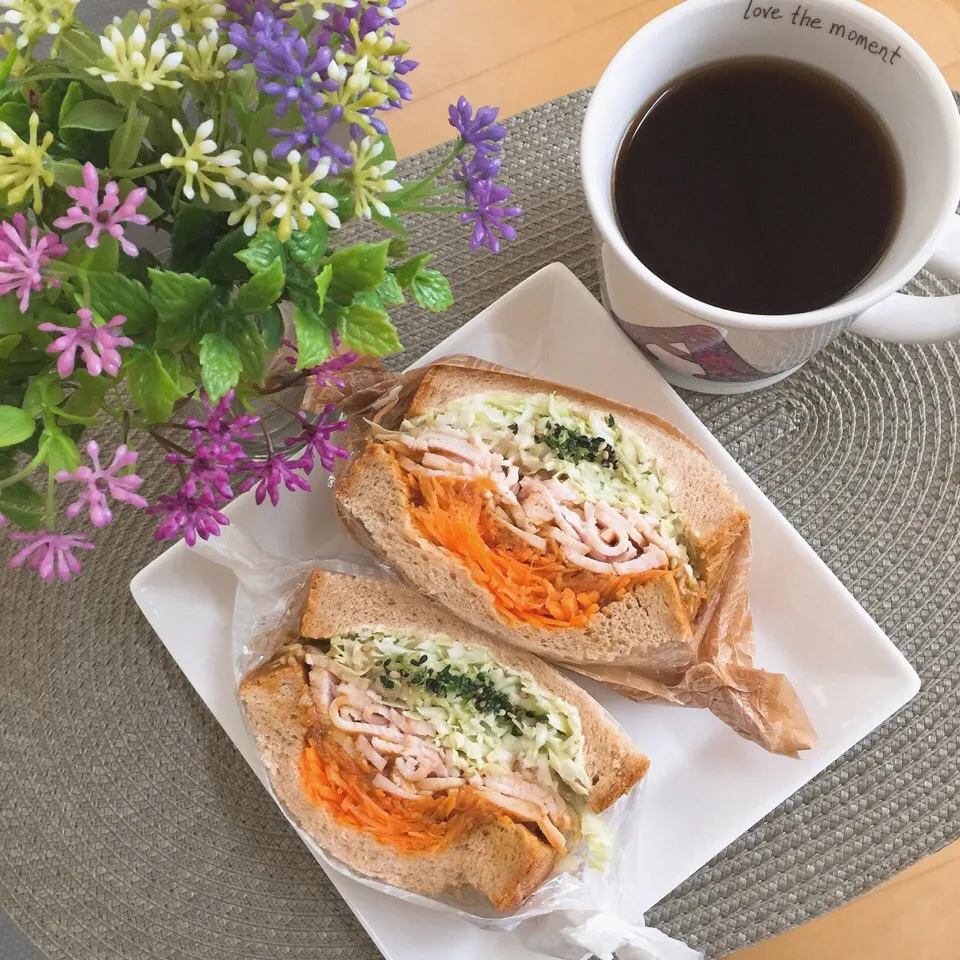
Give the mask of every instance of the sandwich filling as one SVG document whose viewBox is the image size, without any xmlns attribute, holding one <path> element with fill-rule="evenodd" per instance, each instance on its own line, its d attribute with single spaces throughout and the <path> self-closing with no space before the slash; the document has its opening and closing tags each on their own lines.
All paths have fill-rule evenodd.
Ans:
<svg viewBox="0 0 960 960">
<path fill-rule="evenodd" d="M 507 820 L 526 825 L 563 856 L 584 837 L 593 864 L 600 865 L 608 858 L 606 828 L 587 803 L 590 786 L 584 760 L 584 738 L 577 710 L 542 688 L 528 673 L 503 667 L 485 649 L 465 645 L 442 636 L 420 637 L 370 629 L 332 638 L 327 649 L 303 647 L 309 690 L 301 705 L 307 710 L 308 741 L 301 757 L 301 781 L 308 799 L 328 810 L 338 822 L 365 831 L 392 848 L 410 853 L 441 850 L 479 823 Z"/>
<path fill-rule="evenodd" d="M 466 566 L 474 580 L 490 592 L 500 613 L 509 621 L 550 628 L 583 627 L 604 606 L 625 596 L 631 586 L 659 577 L 672 576 L 691 619 L 704 597 L 686 541 L 684 521 L 672 502 L 670 485 L 637 435 L 617 422 L 615 416 L 582 412 L 556 393 L 527 396 L 495 394 L 458 399 L 435 411 L 406 420 L 397 431 L 380 431 L 377 438 L 395 456 L 409 489 L 412 519 L 419 533 Z"/>
</svg>

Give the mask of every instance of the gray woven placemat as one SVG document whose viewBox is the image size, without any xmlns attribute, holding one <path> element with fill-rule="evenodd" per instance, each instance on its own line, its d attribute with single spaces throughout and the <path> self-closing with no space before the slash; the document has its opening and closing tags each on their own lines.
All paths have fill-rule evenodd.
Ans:
<svg viewBox="0 0 960 960">
<path fill-rule="evenodd" d="M 4 574 L 0 586 L 0 887 L 3 908 L 51 960 L 140 960 L 144 958 L 366 960 L 377 952 L 141 617 L 128 593 L 128 579 L 159 551 L 145 517 L 120 510 L 76 582 L 51 590 L 30 577 Z M 919 669 L 924 689 L 915 701 L 740 839 L 654 909 L 649 921 L 716 956 L 781 931 L 856 896 L 959 835 L 957 790 L 960 719 L 960 580 L 958 576 L 958 411 L 960 355 L 956 346 L 900 348 L 845 336 L 785 383 L 760 394 L 723 398 L 688 395 L 688 402 Z M 533 270 L 553 260 L 563 261 L 596 292 L 597 278 L 576 163 L 579 126 L 587 95 L 581 92 L 512 118 L 506 175 L 527 211 L 520 238 L 499 256 L 466 257 L 464 227 L 439 217 L 418 226 L 416 242 L 435 249 L 459 296 L 455 309 L 440 318 L 410 311 L 401 319 L 408 361 L 425 351 Z M 926 275 L 913 285 L 917 293 L 949 292 Z M 419 170 L 436 161 L 433 150 L 410 163 Z"/>
</svg>

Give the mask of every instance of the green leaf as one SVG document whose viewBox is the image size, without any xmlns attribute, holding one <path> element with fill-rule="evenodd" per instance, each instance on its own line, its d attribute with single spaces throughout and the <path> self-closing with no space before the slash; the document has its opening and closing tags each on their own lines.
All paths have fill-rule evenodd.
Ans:
<svg viewBox="0 0 960 960">
<path fill-rule="evenodd" d="M 330 289 L 332 295 L 344 298 L 359 290 L 375 290 L 382 281 L 386 271 L 388 240 L 377 244 L 361 243 L 335 251 L 330 257 L 333 273 Z"/>
<path fill-rule="evenodd" d="M 239 226 L 219 239 L 203 262 L 198 275 L 205 276 L 216 284 L 223 286 L 231 286 L 248 275 L 248 269 L 237 259 L 236 254 L 244 250 L 251 241 Z"/>
<path fill-rule="evenodd" d="M 93 252 L 93 257 L 87 268 L 91 271 L 111 273 L 118 271 L 119 257 L 119 243 L 113 236 L 101 235 L 97 248 Z"/>
<path fill-rule="evenodd" d="M 317 267 L 327 250 L 329 230 L 325 222 L 319 216 L 315 216 L 311 219 L 309 228 L 305 231 L 294 231 L 288 240 L 286 245 L 289 252 L 304 265 L 310 267 Z"/>
<path fill-rule="evenodd" d="M 11 353 L 20 343 L 23 338 L 20 334 L 9 334 L 11 335 L 0 336 L 0 359 L 5 359 L 9 357 Z"/>
<path fill-rule="evenodd" d="M 79 129 L 102 132 L 115 130 L 124 120 L 125 113 L 121 108 L 106 100 L 93 99 L 81 101 L 64 117 L 60 121 L 60 128 L 65 129 Z"/>
<path fill-rule="evenodd" d="M 102 400 L 110 385 L 108 378 L 100 376 L 94 377 L 81 370 L 74 373 L 74 377 L 78 382 L 78 386 L 67 400 L 62 409 L 71 415 L 83 417 L 91 417 L 99 412 Z"/>
<path fill-rule="evenodd" d="M 279 349 L 284 331 L 284 320 L 278 309 L 275 305 L 271 310 L 259 315 L 258 319 L 262 333 L 263 342 L 269 355 L 275 352 Z"/>
<path fill-rule="evenodd" d="M 372 219 L 381 226 L 397 236 L 397 238 L 405 238 L 408 233 L 407 228 L 399 218 L 393 215 L 389 216 L 385 216 L 376 211 L 372 211 Z"/>
<path fill-rule="evenodd" d="M 8 447 L 22 442 L 32 436 L 37 428 L 34 417 L 26 411 L 16 407 L 3 405 L 0 409 L 0 447 Z"/>
<path fill-rule="evenodd" d="M 242 315 L 264 312 L 280 297 L 285 285 L 285 276 L 281 258 L 277 257 L 268 267 L 254 273 L 250 281 L 240 286 L 233 302 L 234 307 Z"/>
<path fill-rule="evenodd" d="M 136 163 L 150 119 L 147 115 L 137 114 L 117 127 L 110 141 L 109 154 L 109 166 L 116 170 L 124 170 L 131 167 Z"/>
<path fill-rule="evenodd" d="M 62 125 L 65 118 L 84 98 L 84 87 L 79 81 L 71 81 L 60 105 L 59 113 L 58 126 Z"/>
<path fill-rule="evenodd" d="M 43 167 L 54 175 L 56 185 L 62 189 L 68 186 L 83 186 L 82 165 L 76 159 L 66 159 L 58 160 L 45 156 L 43 160 Z"/>
<path fill-rule="evenodd" d="M 392 259 L 400 259 L 408 256 L 409 250 L 409 236 L 399 236 L 389 240 L 388 251 L 388 256 Z"/>
<path fill-rule="evenodd" d="M 298 110 L 288 111 L 285 117 L 277 119 L 273 104 L 267 104 L 256 111 L 251 117 L 244 142 L 251 153 L 258 148 L 266 151 L 269 155 L 275 143 L 275 139 L 268 131 L 272 128 L 291 130 L 298 122 Z"/>
<path fill-rule="evenodd" d="M 35 328 L 38 320 L 30 308 L 24 315 L 20 312 L 18 299 L 11 292 L 0 297 L 0 333 L 6 334 L 23 332 Z"/>
<path fill-rule="evenodd" d="M 65 433 L 57 427 L 48 424 L 44 429 L 40 438 L 39 451 L 43 456 L 44 461 L 50 470 L 55 473 L 62 470 L 72 472 L 81 464 L 81 458 L 75 442 Z"/>
<path fill-rule="evenodd" d="M 410 289 L 417 275 L 420 271 L 433 257 L 433 253 L 422 253 L 412 258 L 396 268 L 395 272 L 397 281 L 403 290 Z"/>
<path fill-rule="evenodd" d="M 454 300 L 448 279 L 439 271 L 424 269 L 419 272 L 412 282 L 411 291 L 413 298 L 418 305 L 432 312 L 443 312 L 451 306 Z"/>
<path fill-rule="evenodd" d="M 167 370 L 157 352 L 147 349 L 140 349 L 124 363 L 127 382 L 132 399 L 143 416 L 152 423 L 162 423 L 168 420 L 173 412 L 175 402 L 185 395 L 176 381 Z"/>
<path fill-rule="evenodd" d="M 119 273 L 92 272 L 87 275 L 90 286 L 92 306 L 100 316 L 108 319 L 114 315 L 123 314 L 127 319 L 122 331 L 127 335 L 139 334 L 151 327 L 156 319 L 157 311 L 146 288 L 138 281 L 130 279 Z"/>
<path fill-rule="evenodd" d="M 37 530 L 42 526 L 45 504 L 44 499 L 27 481 L 19 481 L 0 491 L 0 512 L 10 521 L 25 531 L 32 532 Z"/>
<path fill-rule="evenodd" d="M 385 311 L 365 303 L 355 302 L 346 310 L 338 325 L 340 335 L 344 343 L 360 353 L 379 356 L 400 351 L 402 346 L 398 338 L 396 330 Z"/>
<path fill-rule="evenodd" d="M 258 234 L 252 239 L 245 249 L 235 254 L 236 258 L 246 265 L 252 275 L 270 266 L 277 257 L 283 258 L 283 245 L 277 236 L 272 230 Z"/>
<path fill-rule="evenodd" d="M 201 340 L 199 357 L 201 365 L 203 382 L 211 402 L 216 403 L 232 388 L 237 384 L 243 369 L 243 365 L 239 350 L 223 333 L 213 332 L 205 334 Z"/>
<path fill-rule="evenodd" d="M 211 251 L 218 239 L 227 232 L 227 218 L 225 214 L 182 202 L 177 213 L 171 236 L 172 248 L 170 262 L 171 269 L 175 271 L 186 271 L 192 273 Z"/>
<path fill-rule="evenodd" d="M 63 400 L 65 395 L 57 374 L 52 372 L 40 376 L 34 377 L 27 388 L 21 405 L 23 410 L 33 418 L 37 417 L 45 410 L 57 408 Z"/>
<path fill-rule="evenodd" d="M 268 348 L 257 324 L 253 319 L 247 318 L 241 323 L 231 325 L 228 331 L 229 338 L 236 347 L 241 358 L 243 376 L 253 383 L 260 385 L 265 381 L 265 368 Z"/>
<path fill-rule="evenodd" d="M 387 306 L 401 306 L 406 303 L 403 291 L 393 272 L 388 271 L 376 291 L 377 296 L 382 303 Z"/>
<path fill-rule="evenodd" d="M 319 310 L 323 308 L 331 283 L 333 272 L 333 268 L 332 264 L 327 264 L 319 274 L 315 277 L 315 287 L 318 299 Z"/>
<path fill-rule="evenodd" d="M 151 297 L 161 318 L 174 321 L 184 321 L 194 318 L 204 306 L 210 297 L 213 287 L 208 279 L 201 277 L 195 277 L 190 274 L 150 269 L 149 273 L 151 281 Z"/>
<path fill-rule="evenodd" d="M 22 140 L 29 140 L 29 121 L 31 110 L 24 102 L 10 101 L 0 105 L 0 121 L 7 123 Z"/>
<path fill-rule="evenodd" d="M 397 160 L 397 156 L 395 148 L 389 135 L 385 134 L 379 137 L 379 142 L 383 144 L 383 150 L 377 162 L 393 160 Z"/>
<path fill-rule="evenodd" d="M 296 332 L 298 355 L 297 370 L 323 363 L 330 355 L 333 347 L 331 330 L 318 312 L 314 311 L 311 307 L 297 304 L 294 310 L 294 325 Z"/>
</svg>

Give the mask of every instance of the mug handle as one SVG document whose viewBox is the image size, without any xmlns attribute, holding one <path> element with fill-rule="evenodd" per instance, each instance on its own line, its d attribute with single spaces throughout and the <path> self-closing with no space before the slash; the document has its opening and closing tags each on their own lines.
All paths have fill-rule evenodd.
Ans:
<svg viewBox="0 0 960 960">
<path fill-rule="evenodd" d="M 900 294 L 894 294 L 864 312 L 848 329 L 852 332 L 879 340 L 914 344 L 939 342 L 960 338 L 960 294 L 936 297 L 919 297 Z M 937 249 L 926 267 L 934 272 L 960 284 L 960 216 L 954 215 L 950 220 Z"/>
</svg>

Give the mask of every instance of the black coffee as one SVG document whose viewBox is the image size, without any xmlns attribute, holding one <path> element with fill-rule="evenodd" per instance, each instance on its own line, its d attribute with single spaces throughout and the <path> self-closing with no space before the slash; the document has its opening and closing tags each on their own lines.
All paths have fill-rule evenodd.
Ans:
<svg viewBox="0 0 960 960">
<path fill-rule="evenodd" d="M 716 63 L 682 76 L 642 109 L 623 138 L 612 182 L 618 226 L 633 252 L 655 274 L 678 290 L 714 306 L 758 314 L 789 314 L 813 310 L 836 302 L 869 275 L 884 254 L 899 222 L 903 201 L 903 176 L 895 146 L 880 119 L 854 92 L 832 77 L 801 64 L 784 60 L 749 58 Z"/>
</svg>

